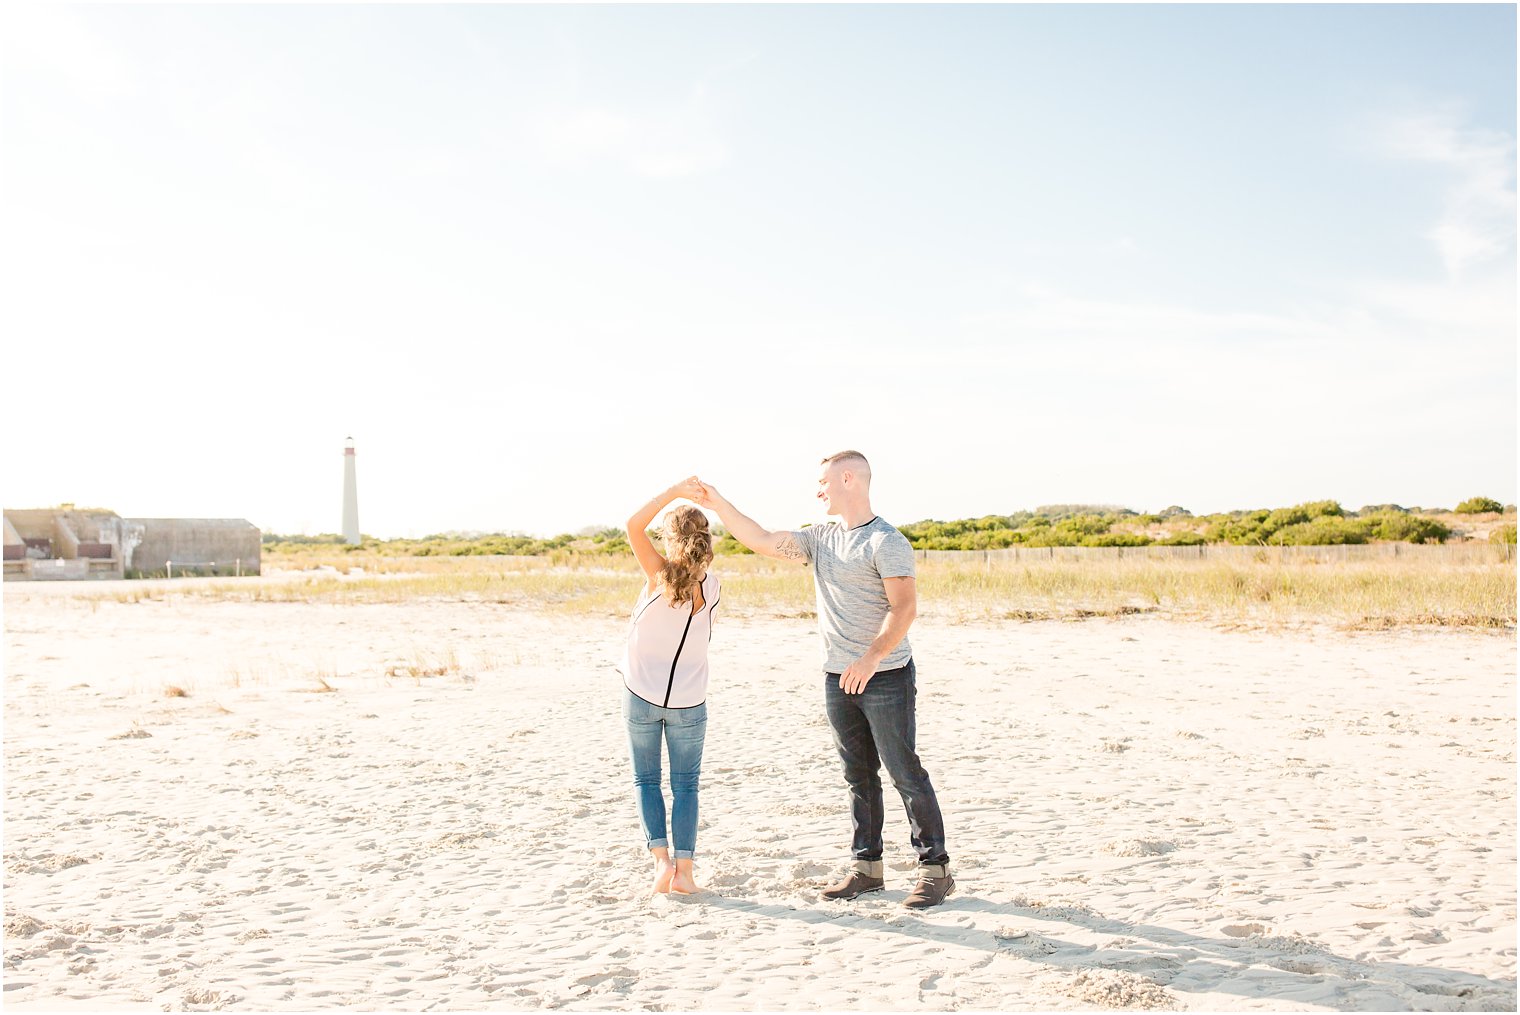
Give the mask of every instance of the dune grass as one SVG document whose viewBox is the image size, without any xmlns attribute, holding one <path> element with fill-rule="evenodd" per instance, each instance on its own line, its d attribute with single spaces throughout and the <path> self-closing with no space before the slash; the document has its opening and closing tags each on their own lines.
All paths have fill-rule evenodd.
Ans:
<svg viewBox="0 0 1520 1015">
<path fill-rule="evenodd" d="M 1452 564 L 1394 559 L 1361 562 L 1160 560 L 1131 559 L 1031 562 L 991 568 L 952 561 L 934 561 L 920 573 L 920 596 L 957 619 L 997 618 L 1028 619 L 1139 612 L 1239 621 L 1289 621 L 1322 620 L 1355 627 L 1380 627 L 1425 624 L 1503 628 L 1516 624 L 1515 569 L 1509 564 Z"/>
<path fill-rule="evenodd" d="M 1428 625 L 1505 629 L 1516 623 L 1516 572 L 1511 563 L 1453 562 L 1425 556 L 1362 561 L 1166 560 L 1131 558 L 983 562 L 976 559 L 933 559 L 919 562 L 920 615 L 947 622 L 1062 619 L 1142 613 L 1240 623 L 1326 622 L 1357 629 Z M 264 577 L 233 582 L 208 579 L 145 583 L 120 589 L 107 597 L 123 602 L 170 597 L 257 602 L 393 603 L 422 599 L 461 600 L 586 616 L 624 616 L 630 608 L 642 579 L 632 561 L 599 555 L 580 558 L 346 558 L 350 571 L 281 571 L 281 560 L 266 556 Z M 815 609 L 810 571 L 755 556 L 721 557 L 715 565 L 724 582 L 723 609 L 733 615 L 812 617 Z"/>
</svg>

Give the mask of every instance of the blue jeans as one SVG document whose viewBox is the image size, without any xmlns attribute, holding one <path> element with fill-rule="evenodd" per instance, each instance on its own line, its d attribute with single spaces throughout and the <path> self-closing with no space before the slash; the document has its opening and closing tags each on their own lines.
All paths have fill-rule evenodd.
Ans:
<svg viewBox="0 0 1520 1015">
<path fill-rule="evenodd" d="M 902 668 L 876 672 L 861 694 L 846 694 L 840 688 L 840 674 L 825 673 L 825 693 L 827 713 L 850 793 L 853 830 L 852 856 L 861 860 L 881 860 L 883 853 L 884 803 L 880 769 L 884 765 L 905 806 L 910 825 L 911 840 L 921 864 L 948 864 L 942 815 L 930 779 L 916 752 L 916 670 L 912 659 Z"/>
<path fill-rule="evenodd" d="M 666 742 L 670 760 L 670 781 L 672 793 L 671 834 L 674 840 L 673 857 L 690 859 L 694 856 L 698 817 L 698 792 L 706 725 L 706 704 L 685 708 L 663 708 L 641 699 L 625 688 L 623 709 L 628 735 L 638 809 L 648 848 L 669 847 L 671 839 L 667 837 L 665 803 L 661 783 L 661 742 Z"/>
</svg>

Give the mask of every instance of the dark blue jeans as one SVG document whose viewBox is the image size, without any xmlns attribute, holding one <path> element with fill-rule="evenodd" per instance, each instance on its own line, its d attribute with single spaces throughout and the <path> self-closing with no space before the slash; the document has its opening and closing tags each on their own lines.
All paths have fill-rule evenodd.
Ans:
<svg viewBox="0 0 1520 1015">
<path fill-rule="evenodd" d="M 921 864 L 948 864 L 942 816 L 931 782 L 916 752 L 916 670 L 911 660 L 902 668 L 876 672 L 861 694 L 845 694 L 840 688 L 840 674 L 825 672 L 825 694 L 827 714 L 850 793 L 853 828 L 853 857 L 862 860 L 881 860 L 883 852 L 884 803 L 880 769 L 884 765 L 905 806 L 911 829 L 911 840 Z"/>
</svg>

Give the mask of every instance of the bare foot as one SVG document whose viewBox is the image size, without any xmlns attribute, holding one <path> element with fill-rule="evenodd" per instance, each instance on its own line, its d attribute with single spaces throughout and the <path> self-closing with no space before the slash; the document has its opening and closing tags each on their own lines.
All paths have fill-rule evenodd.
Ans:
<svg viewBox="0 0 1520 1015">
<path fill-rule="evenodd" d="M 674 875 L 669 884 L 670 891 L 679 894 L 693 895 L 701 892 L 694 879 L 691 860 L 677 860 L 674 870 Z"/>
<path fill-rule="evenodd" d="M 676 871 L 674 865 L 667 862 L 656 866 L 656 871 L 652 887 L 653 893 L 665 894 L 671 892 L 672 881 Z"/>
</svg>

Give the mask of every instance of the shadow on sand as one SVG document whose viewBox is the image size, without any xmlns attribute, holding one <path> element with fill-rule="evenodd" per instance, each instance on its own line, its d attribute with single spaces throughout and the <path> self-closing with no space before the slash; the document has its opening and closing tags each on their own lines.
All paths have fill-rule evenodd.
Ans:
<svg viewBox="0 0 1520 1015">
<path fill-rule="evenodd" d="M 1370 963 L 1339 957 L 1296 939 L 1202 937 L 1162 927 L 1116 920 L 1056 907 L 1046 909 L 991 902 L 959 889 L 937 912 L 984 914 L 1007 919 L 1016 927 L 1007 938 L 979 929 L 940 927 L 899 906 L 907 892 L 889 891 L 873 896 L 873 915 L 861 915 L 857 904 L 838 903 L 838 911 L 753 902 L 711 891 L 682 900 L 753 916 L 849 926 L 897 934 L 941 945 L 969 946 L 1060 969 L 1100 968 L 1127 971 L 1151 979 L 1185 1000 L 1187 992 L 1173 985 L 1181 976 L 1207 985 L 1208 993 L 1231 993 L 1256 1001 L 1322 1005 L 1327 989 L 1339 1010 L 1386 1010 L 1393 1000 L 1412 1010 L 1515 1011 L 1517 983 L 1464 972 L 1393 962 Z M 1128 939 L 1121 947 L 1098 948 L 1053 938 L 1065 926 Z M 888 908 L 903 919 L 885 923 L 878 914 Z M 1240 975 L 1250 968 L 1249 990 Z"/>
</svg>

